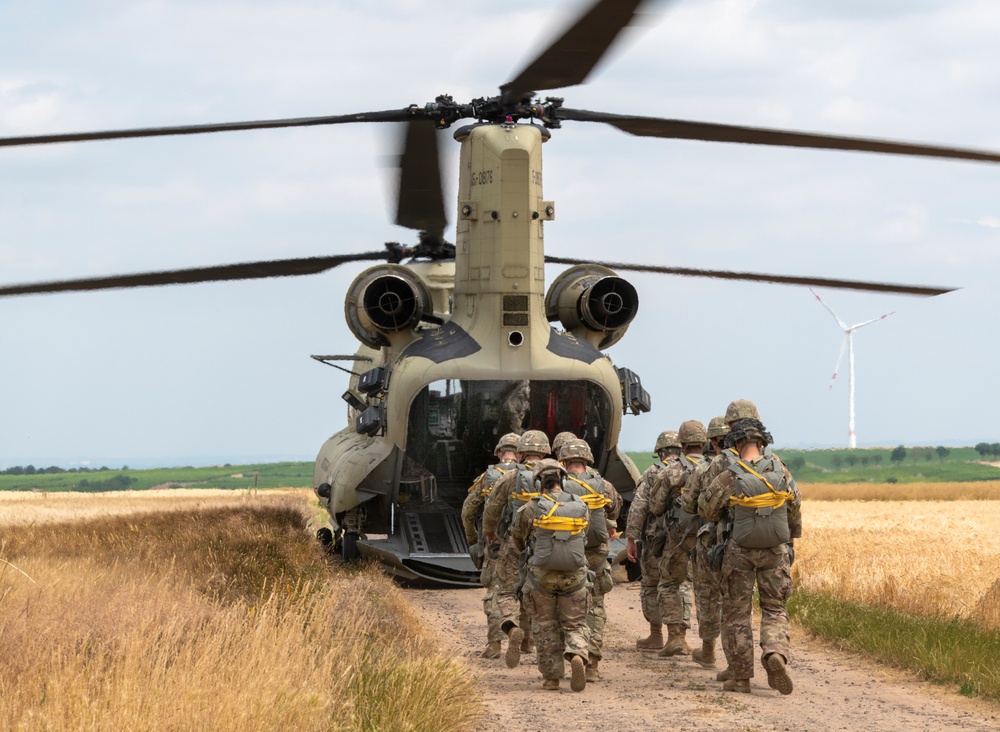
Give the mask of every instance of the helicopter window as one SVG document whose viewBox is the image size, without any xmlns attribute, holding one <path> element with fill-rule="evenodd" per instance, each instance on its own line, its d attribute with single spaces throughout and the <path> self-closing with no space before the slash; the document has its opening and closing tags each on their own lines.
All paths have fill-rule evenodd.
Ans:
<svg viewBox="0 0 1000 732">
<path fill-rule="evenodd" d="M 570 431 L 587 440 L 599 462 L 607 447 L 607 430 L 613 418 L 610 397 L 601 386 L 588 381 L 466 380 L 449 379 L 435 382 L 425 387 L 413 401 L 409 412 L 406 456 L 417 466 L 435 475 L 443 497 L 447 498 L 447 486 L 453 487 L 456 500 L 464 499 L 466 489 L 486 466 L 495 462 L 494 449 L 499 438 L 509 432 L 521 433 L 529 429 L 540 429 L 551 438 L 561 431 Z"/>
</svg>

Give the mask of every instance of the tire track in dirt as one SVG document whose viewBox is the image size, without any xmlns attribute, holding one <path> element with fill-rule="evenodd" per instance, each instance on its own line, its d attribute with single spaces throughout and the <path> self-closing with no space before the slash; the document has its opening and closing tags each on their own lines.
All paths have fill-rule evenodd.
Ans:
<svg viewBox="0 0 1000 732">
<path fill-rule="evenodd" d="M 791 696 L 782 696 L 769 688 L 758 658 L 751 694 L 726 693 L 715 679 L 716 670 L 705 670 L 687 658 L 665 659 L 635 649 L 635 639 L 649 633 L 639 605 L 638 583 L 619 584 L 606 598 L 609 619 L 606 631 L 605 657 L 601 664 L 604 680 L 577 694 L 569 690 L 568 675 L 558 692 L 542 691 L 533 653 L 524 655 L 520 667 L 508 670 L 502 659 L 487 660 L 477 657 L 485 644 L 485 625 L 480 590 L 412 590 L 407 596 L 428 627 L 438 629 L 442 641 L 477 677 L 486 711 L 477 729 L 486 732 L 589 730 L 852 730 L 868 729 L 890 732 L 936 732 L 942 730 L 1000 730 L 1000 704 L 962 697 L 950 689 L 918 681 L 911 676 L 829 648 L 807 639 L 793 625 L 791 674 L 796 688 Z M 697 641 L 696 632 L 690 631 L 687 642 Z M 725 663 L 719 647 L 720 667 Z"/>
</svg>

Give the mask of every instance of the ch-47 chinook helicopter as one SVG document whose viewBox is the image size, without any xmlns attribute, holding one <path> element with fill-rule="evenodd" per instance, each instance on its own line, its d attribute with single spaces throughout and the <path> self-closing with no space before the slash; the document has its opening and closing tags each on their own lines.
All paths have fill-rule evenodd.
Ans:
<svg viewBox="0 0 1000 732">
<path fill-rule="evenodd" d="M 477 583 L 457 516 L 468 485 L 489 461 L 498 435 L 537 427 L 550 434 L 570 429 L 590 442 L 599 470 L 627 494 L 639 475 L 617 444 L 624 413 L 648 411 L 651 403 L 635 373 L 615 367 L 604 352 L 623 337 L 638 308 L 638 293 L 616 271 L 639 271 L 926 295 L 940 294 L 945 288 L 574 260 L 544 254 L 544 226 L 555 218 L 555 204 L 542 195 L 542 148 L 565 122 L 600 122 L 637 136 L 844 150 L 1000 162 L 996 153 L 895 142 L 588 111 L 566 107 L 559 97 L 536 98 L 536 93 L 580 84 L 639 10 L 640 0 L 599 0 L 578 17 L 563 34 L 494 95 L 460 103 L 445 95 L 429 103 L 397 109 L 335 116 L 3 138 L 0 147 L 364 122 L 405 123 L 396 223 L 419 232 L 417 245 L 388 244 L 384 250 L 0 287 L 0 295 L 94 290 L 312 274 L 351 262 L 384 261 L 360 272 L 348 290 L 344 314 L 361 346 L 353 356 L 316 356 L 325 362 L 349 361 L 352 374 L 345 396 L 349 423 L 322 446 L 315 462 L 314 487 L 335 528 L 338 548 L 348 558 L 360 553 L 379 557 L 401 578 L 459 585 Z M 448 216 L 443 200 L 438 151 L 439 131 L 451 127 L 461 150 L 454 245 L 445 240 Z M 546 288 L 544 264 L 570 265 Z"/>
</svg>

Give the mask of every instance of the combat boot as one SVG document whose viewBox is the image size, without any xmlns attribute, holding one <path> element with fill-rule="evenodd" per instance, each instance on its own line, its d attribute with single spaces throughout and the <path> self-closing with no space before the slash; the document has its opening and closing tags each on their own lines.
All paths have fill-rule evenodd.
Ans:
<svg viewBox="0 0 1000 732">
<path fill-rule="evenodd" d="M 505 663 L 508 668 L 516 668 L 519 664 L 520 660 L 521 644 L 524 639 L 524 631 L 515 625 L 508 633 L 508 643 L 505 658 Z"/>
<path fill-rule="evenodd" d="M 659 653 L 659 655 L 665 657 L 677 655 L 687 655 L 691 653 L 691 649 L 687 644 L 685 639 L 686 627 L 682 624 L 670 624 L 668 627 L 668 637 L 665 645 Z"/>
<path fill-rule="evenodd" d="M 543 683 L 543 690 L 558 690 L 560 686 L 560 679 L 546 679 Z"/>
<path fill-rule="evenodd" d="M 693 660 L 705 668 L 713 668 L 716 666 L 715 649 L 715 645 L 714 641 L 703 640 L 703 644 L 702 648 L 693 650 L 691 655 Z"/>
<path fill-rule="evenodd" d="M 726 668 L 718 672 L 716 676 L 716 681 L 727 681 L 733 679 L 731 668 L 727 666 Z"/>
<path fill-rule="evenodd" d="M 586 671 L 586 682 L 597 682 L 601 681 L 603 677 L 599 670 L 599 658 L 591 661 L 587 664 Z"/>
<path fill-rule="evenodd" d="M 663 647 L 662 625 L 658 623 L 650 623 L 650 636 L 636 641 L 636 647 L 641 650 L 659 650 Z"/>
<path fill-rule="evenodd" d="M 723 686 L 724 691 L 729 691 L 743 693 L 751 693 L 750 683 L 749 679 L 728 679 Z"/>
<path fill-rule="evenodd" d="M 500 657 L 502 653 L 502 647 L 500 641 L 493 641 L 495 642 L 490 642 L 480 655 L 480 657 L 487 659 L 496 659 Z"/>
<path fill-rule="evenodd" d="M 520 650 L 522 654 L 529 653 L 535 651 L 534 634 L 529 631 L 524 631 L 524 637 L 520 645 Z"/>
<path fill-rule="evenodd" d="M 575 692 L 579 692 L 583 691 L 586 685 L 586 663 L 582 656 L 574 655 L 571 661 L 571 668 L 572 672 L 570 689 Z"/>
<path fill-rule="evenodd" d="M 767 674 L 768 682 L 769 687 L 778 691 L 784 695 L 788 695 L 792 693 L 793 689 L 792 681 L 787 672 L 785 659 L 779 653 L 770 653 L 763 657 L 762 664 Z"/>
</svg>

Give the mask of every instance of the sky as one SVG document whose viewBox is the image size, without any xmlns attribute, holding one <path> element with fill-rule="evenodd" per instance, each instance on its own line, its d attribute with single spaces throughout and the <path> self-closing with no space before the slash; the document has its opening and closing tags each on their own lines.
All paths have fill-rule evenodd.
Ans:
<svg viewBox="0 0 1000 732">
<path fill-rule="evenodd" d="M 545 197 L 556 202 L 557 218 L 545 227 L 547 254 L 642 263 L 955 286 L 959 291 L 931 299 L 819 290 L 824 300 L 848 325 L 894 312 L 855 335 L 858 445 L 962 445 L 1000 440 L 995 411 L 1000 259 L 1000 165 L 632 137 L 604 124 L 566 122 L 544 147 Z M 452 4 L 415 0 L 379 2 L 100 1 L 0 0 L 0 136 L 313 116 L 399 108 L 447 93 L 462 101 L 491 94 L 520 71 L 573 15 L 579 4 L 566 0 Z M 346 375 L 309 359 L 310 354 L 353 353 L 357 344 L 343 320 L 343 294 L 363 263 L 312 277 L 0 299 L 0 468 L 26 464 L 168 465 L 313 458 L 324 440 L 344 425 Z M 391 158 L 398 144 L 393 124 L 341 126 L 0 149 L 0 284 L 365 251 L 414 237 L 393 224 Z M 655 4 L 640 27 L 631 29 L 583 86 L 553 92 L 575 108 L 1000 150 L 1000 5 L 983 0 L 804 3 L 794 0 L 677 0 Z M 624 273 L 640 293 L 640 310 L 627 335 L 608 352 L 615 362 L 638 373 L 653 399 L 652 413 L 625 417 L 620 445 L 629 451 L 651 449 L 657 434 L 693 417 L 706 423 L 736 397 L 753 399 L 779 447 L 847 446 L 847 367 L 829 388 L 843 333 L 806 288 Z M 446 199 L 453 223 L 458 145 L 444 132 Z"/>
</svg>

